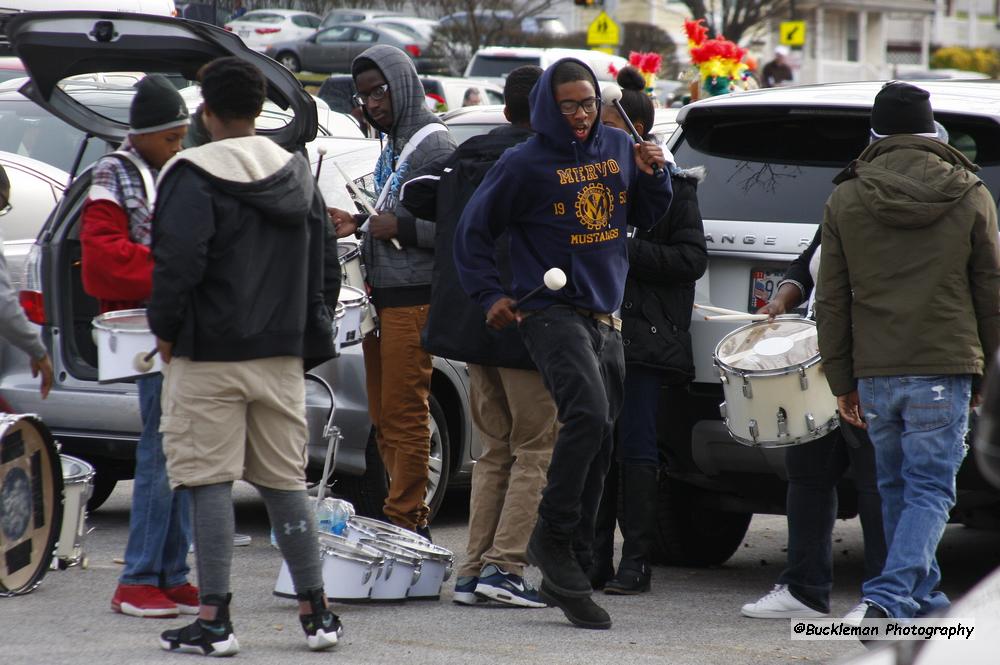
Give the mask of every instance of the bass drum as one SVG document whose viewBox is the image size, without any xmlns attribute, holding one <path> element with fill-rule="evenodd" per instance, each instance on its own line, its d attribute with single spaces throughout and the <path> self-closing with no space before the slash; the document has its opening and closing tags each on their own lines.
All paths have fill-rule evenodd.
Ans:
<svg viewBox="0 0 1000 665">
<path fill-rule="evenodd" d="M 36 588 L 49 568 L 60 532 L 63 515 L 62 495 L 63 491 L 62 466 L 50 430 L 34 415 L 1 414 L 0 419 L 0 597 L 24 594 Z"/>
</svg>

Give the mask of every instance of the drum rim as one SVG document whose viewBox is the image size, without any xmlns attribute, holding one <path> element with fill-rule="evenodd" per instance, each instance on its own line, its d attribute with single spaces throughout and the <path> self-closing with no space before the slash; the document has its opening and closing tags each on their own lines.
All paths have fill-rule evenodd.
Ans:
<svg viewBox="0 0 1000 665">
<path fill-rule="evenodd" d="M 351 308 L 360 307 L 364 305 L 367 299 L 367 295 L 361 289 L 345 284 L 343 284 L 340 289 L 340 294 L 338 297 L 338 303 L 344 303 L 345 308 Z M 349 292 L 356 292 L 357 296 L 349 298 L 343 298 L 345 290 Z"/>
<path fill-rule="evenodd" d="M 823 361 L 819 352 L 803 361 L 783 368 L 762 370 L 752 369 L 742 369 L 731 366 L 720 359 L 719 350 L 726 339 L 733 335 L 751 328 L 773 324 L 773 321 L 755 321 L 739 327 L 724 336 L 717 344 L 713 353 L 713 361 L 714 365 L 727 372 L 741 377 L 746 376 L 778 376 L 797 372 L 801 369 L 807 369 Z M 816 322 L 805 317 L 784 315 L 776 318 L 778 320 L 804 322 L 813 327 L 817 327 Z"/>
<path fill-rule="evenodd" d="M 107 324 L 117 319 L 141 315 L 146 318 L 146 308 L 134 308 L 136 309 L 118 310 L 103 313 L 97 316 L 92 319 L 92 326 L 99 329 L 117 333 L 132 334 L 150 334 L 152 330 L 148 328 L 148 317 L 147 320 L 147 328 L 145 331 L 137 330 L 129 330 L 112 327 Z"/>
<path fill-rule="evenodd" d="M 96 474 L 96 470 L 91 464 L 80 458 L 65 454 L 59 453 L 60 461 L 64 459 L 82 466 L 83 470 L 82 474 L 67 476 L 63 473 L 64 486 L 69 480 L 74 484 L 82 482 L 86 482 L 93 479 Z"/>
<path fill-rule="evenodd" d="M 346 246 L 347 242 L 342 245 L 342 241 L 338 241 L 338 260 L 341 265 L 343 265 L 355 259 L 360 257 L 361 251 L 360 245 L 355 245 L 348 250 L 344 255 L 340 255 L 339 248 L 342 246 Z"/>
<path fill-rule="evenodd" d="M 393 558 L 397 563 L 417 567 L 423 559 L 421 555 L 412 550 L 406 548 L 393 542 L 378 538 L 374 539 L 362 538 L 359 542 L 364 545 L 377 549 L 381 552 L 385 558 Z M 382 549 L 384 547 L 389 549 Z"/>
<path fill-rule="evenodd" d="M 350 560 L 367 565 L 381 565 L 385 558 L 382 552 L 361 542 L 351 542 L 339 535 L 319 532 L 318 536 L 321 552 L 335 555 L 339 558 Z"/>
<path fill-rule="evenodd" d="M 348 524 L 359 525 L 377 533 L 380 531 L 397 535 L 403 538 L 408 538 L 417 542 L 428 543 L 431 541 L 416 533 L 388 522 L 360 515 L 353 515 L 348 519 Z"/>
<path fill-rule="evenodd" d="M 52 527 L 40 561 L 40 565 L 26 585 L 16 590 L 9 589 L 0 581 L 0 598 L 17 596 L 29 593 L 38 587 L 48 571 L 55 556 L 55 548 L 61 534 L 64 510 L 63 499 L 65 489 L 60 464 L 60 474 L 51 474 L 54 479 L 53 488 L 53 498 L 54 504 L 51 523 Z M 55 458 L 59 458 L 59 454 L 54 437 L 49 429 L 37 414 L 3 414 L 3 421 L 11 420 L 15 422 L 22 419 L 29 421 L 37 428 L 45 446 Z M 54 469 L 57 460 L 53 459 L 50 463 Z"/>
<path fill-rule="evenodd" d="M 733 439 L 739 443 L 748 447 L 772 449 L 785 448 L 815 441 L 831 433 L 840 426 L 838 415 L 834 414 L 825 422 L 819 425 L 814 433 L 780 441 L 772 439 L 761 439 L 755 440 L 745 438 L 735 433 L 728 425 L 728 419 L 724 420 L 728 431 Z"/>
<path fill-rule="evenodd" d="M 443 562 L 452 562 L 454 559 L 454 555 L 451 551 L 432 543 L 422 543 L 394 534 L 385 534 L 383 540 L 387 540 L 414 551 L 420 554 L 424 559 Z"/>
</svg>

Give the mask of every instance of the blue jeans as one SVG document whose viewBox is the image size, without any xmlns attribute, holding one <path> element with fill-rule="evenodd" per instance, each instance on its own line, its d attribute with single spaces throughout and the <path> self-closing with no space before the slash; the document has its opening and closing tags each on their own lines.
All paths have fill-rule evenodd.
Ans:
<svg viewBox="0 0 1000 665">
<path fill-rule="evenodd" d="M 659 466 L 659 459 L 657 437 L 657 415 L 662 383 L 663 371 L 637 364 L 627 364 L 626 369 L 624 387 L 624 403 L 618 424 L 619 432 L 618 461 L 623 464 Z"/>
<path fill-rule="evenodd" d="M 946 609 L 950 603 L 946 595 L 937 590 L 941 575 L 936 559 L 936 550 L 956 498 L 955 478 L 966 452 L 965 439 L 971 393 L 971 377 L 967 375 L 901 376 L 865 378 L 858 381 L 861 406 L 875 450 L 879 492 L 882 500 L 884 525 L 888 554 L 882 573 L 863 585 L 863 598 L 879 605 L 893 618 L 920 617 Z"/>
<path fill-rule="evenodd" d="M 785 455 L 788 484 L 786 504 L 788 532 L 787 566 L 778 579 L 778 583 L 788 585 L 789 592 L 801 602 L 818 611 L 829 613 L 829 598 L 833 583 L 832 533 L 838 509 L 838 485 L 848 469 L 852 469 L 857 495 L 857 510 L 864 536 L 864 580 L 879 576 L 885 563 L 886 549 L 882 520 L 882 509 L 877 487 L 875 455 L 872 444 L 864 430 L 857 429 L 843 422 L 840 428 L 815 441 L 789 447 Z"/>
<path fill-rule="evenodd" d="M 162 374 L 137 379 L 143 428 L 137 447 L 128 540 L 125 555 L 125 568 L 119 580 L 121 584 L 135 584 L 170 587 L 186 583 L 190 569 L 186 563 L 191 537 L 191 513 L 189 492 L 185 490 L 172 491 L 169 484 L 159 428 L 161 412 L 160 402 L 162 382 Z"/>
</svg>

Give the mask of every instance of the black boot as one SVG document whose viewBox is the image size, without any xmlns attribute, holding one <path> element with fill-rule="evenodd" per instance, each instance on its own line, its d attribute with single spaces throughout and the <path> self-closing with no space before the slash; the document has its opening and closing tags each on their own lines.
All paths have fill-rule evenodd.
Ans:
<svg viewBox="0 0 1000 665">
<path fill-rule="evenodd" d="M 654 535 L 658 467 L 651 465 L 622 464 L 622 483 L 623 511 L 621 523 L 624 538 L 622 557 L 617 574 L 605 586 L 605 593 L 627 595 L 650 591 L 651 570 L 648 561 Z"/>
<path fill-rule="evenodd" d="M 609 614 L 594 602 L 591 597 L 570 597 L 559 594 L 548 587 L 544 579 L 539 590 L 539 597 L 549 605 L 560 608 L 568 620 L 576 626 L 588 629 L 609 629 L 612 623 Z"/>
<path fill-rule="evenodd" d="M 604 589 L 605 585 L 615 574 L 613 565 L 614 547 L 614 538 L 618 509 L 618 466 L 616 462 L 612 462 L 604 487 L 602 498 L 597 511 L 594 539 L 592 550 L 592 563 L 587 572 L 594 590 Z"/>
<path fill-rule="evenodd" d="M 549 589 L 563 596 L 570 597 L 585 597 L 591 595 L 592 591 L 588 578 L 581 567 L 573 550 L 571 537 L 554 533 L 547 527 L 543 518 L 539 517 L 527 547 L 527 555 L 528 561 L 539 568 Z"/>
<path fill-rule="evenodd" d="M 230 656 L 238 653 L 239 647 L 229 615 L 229 605 L 232 594 L 224 595 L 206 595 L 201 597 L 201 604 L 205 606 L 215 606 L 217 610 L 215 619 L 209 620 L 198 618 L 192 623 L 181 628 L 164 631 L 160 638 L 161 647 L 166 650 L 184 653 L 194 653 L 209 656 Z"/>
</svg>

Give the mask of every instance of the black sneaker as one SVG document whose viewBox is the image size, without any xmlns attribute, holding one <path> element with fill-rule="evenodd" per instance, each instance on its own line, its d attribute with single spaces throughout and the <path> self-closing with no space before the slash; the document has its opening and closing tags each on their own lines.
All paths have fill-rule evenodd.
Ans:
<svg viewBox="0 0 1000 665">
<path fill-rule="evenodd" d="M 547 581 L 543 580 L 539 590 L 540 599 L 550 605 L 561 609 L 568 620 L 577 627 L 588 629 L 609 629 L 612 624 L 609 614 L 589 597 L 568 597 L 557 593 L 547 586 Z"/>
<path fill-rule="evenodd" d="M 573 552 L 569 540 L 557 538 L 543 525 L 543 520 L 539 518 L 529 540 L 526 553 L 528 561 L 542 570 L 543 579 L 549 589 L 563 596 L 572 597 L 589 597 L 592 592 L 590 582 Z"/>
<path fill-rule="evenodd" d="M 181 653 L 191 653 L 219 657 L 235 655 L 239 650 L 239 645 L 230 621 L 226 620 L 216 621 L 209 621 L 202 619 L 198 619 L 194 622 L 181 628 L 164 631 L 161 635 L 160 640 L 161 647 L 165 650 Z"/>
<path fill-rule="evenodd" d="M 336 646 L 343 631 L 343 627 L 339 617 L 326 607 L 323 589 L 297 594 L 297 600 L 310 602 L 313 611 L 309 614 L 299 616 L 300 622 L 306 635 L 309 648 L 314 651 L 320 651 Z"/>
<path fill-rule="evenodd" d="M 620 565 L 616 575 L 605 584 L 604 593 L 612 595 L 634 595 L 650 591 L 651 587 L 651 569 L 645 561 L 631 562 Z"/>
</svg>

